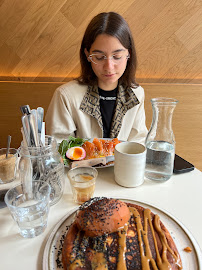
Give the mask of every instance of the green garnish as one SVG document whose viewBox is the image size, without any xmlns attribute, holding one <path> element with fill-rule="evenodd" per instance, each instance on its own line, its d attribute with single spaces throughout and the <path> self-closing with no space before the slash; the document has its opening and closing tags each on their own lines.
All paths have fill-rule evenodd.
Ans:
<svg viewBox="0 0 202 270">
<path fill-rule="evenodd" d="M 79 146 L 83 146 L 81 145 L 85 144 L 83 143 L 89 139 L 76 138 L 72 136 L 69 136 L 67 140 L 63 140 L 59 145 L 58 151 L 62 157 L 63 159 L 64 165 L 69 165 L 70 161 L 71 160 L 67 158 L 66 155 L 67 150 L 72 147 Z"/>
</svg>

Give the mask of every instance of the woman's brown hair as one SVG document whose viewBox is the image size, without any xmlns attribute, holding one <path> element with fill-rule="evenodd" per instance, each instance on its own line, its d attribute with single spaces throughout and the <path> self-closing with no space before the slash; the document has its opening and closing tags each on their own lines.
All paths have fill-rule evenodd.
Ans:
<svg viewBox="0 0 202 270">
<path fill-rule="evenodd" d="M 129 87 L 135 84 L 136 85 L 135 81 L 135 77 L 137 62 L 136 52 L 134 43 L 132 35 L 129 27 L 127 23 L 124 18 L 120 15 L 114 12 L 110 12 L 108 13 L 101 13 L 94 17 L 91 21 L 87 27 L 82 40 L 80 51 L 81 73 L 80 77 L 78 79 L 80 83 L 89 85 L 93 85 L 97 84 L 97 78 L 92 69 L 91 64 L 87 59 L 84 51 L 85 47 L 89 53 L 91 47 L 97 36 L 101 34 L 105 34 L 110 35 L 117 38 L 124 47 L 129 51 L 130 55 L 125 72 L 119 80 L 122 84 Z"/>
</svg>

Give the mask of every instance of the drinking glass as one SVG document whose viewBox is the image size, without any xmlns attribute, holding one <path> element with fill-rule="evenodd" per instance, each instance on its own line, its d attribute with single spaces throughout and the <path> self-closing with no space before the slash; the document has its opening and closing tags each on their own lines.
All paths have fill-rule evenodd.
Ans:
<svg viewBox="0 0 202 270">
<path fill-rule="evenodd" d="M 77 168 L 70 169 L 67 174 L 70 181 L 72 191 L 73 195 L 73 199 L 76 203 L 81 204 L 93 197 L 94 192 L 95 188 L 95 184 L 98 173 L 96 169 L 92 167 L 75 167 Z"/>
<path fill-rule="evenodd" d="M 28 196 L 24 193 L 22 184 L 17 185 L 14 187 L 8 190 L 5 196 L 5 202 L 9 209 L 14 220 L 17 222 L 21 235 L 26 238 L 32 238 L 39 235 L 44 231 L 47 226 L 48 215 L 49 211 L 49 205 L 51 188 L 49 184 L 45 182 L 36 180 L 38 181 L 32 181 L 32 188 L 31 186 L 32 194 Z"/>
</svg>

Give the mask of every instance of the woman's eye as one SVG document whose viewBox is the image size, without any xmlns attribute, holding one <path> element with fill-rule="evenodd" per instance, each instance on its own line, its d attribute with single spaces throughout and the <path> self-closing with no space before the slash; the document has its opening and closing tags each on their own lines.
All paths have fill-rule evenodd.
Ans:
<svg viewBox="0 0 202 270">
<path fill-rule="evenodd" d="M 116 60 L 120 60 L 122 57 L 122 55 L 120 54 L 115 54 L 114 56 L 113 54 L 113 59 Z"/>
<path fill-rule="evenodd" d="M 96 60 L 104 60 L 105 56 L 103 55 L 96 55 L 95 58 L 96 56 Z"/>
</svg>

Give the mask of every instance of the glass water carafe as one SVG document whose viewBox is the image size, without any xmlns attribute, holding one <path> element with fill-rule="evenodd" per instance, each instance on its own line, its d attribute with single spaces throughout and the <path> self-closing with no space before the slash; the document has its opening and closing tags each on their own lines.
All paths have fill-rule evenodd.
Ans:
<svg viewBox="0 0 202 270">
<path fill-rule="evenodd" d="M 173 173 L 174 158 L 175 156 L 175 139 L 174 134 L 172 128 L 172 118 L 175 107 L 178 102 L 176 99 L 168 98 L 155 98 L 151 100 L 153 112 L 153 117 L 151 126 L 147 136 L 145 144 L 147 149 L 146 162 L 145 175 L 147 179 L 158 181 L 164 181 L 169 180 Z"/>
</svg>

